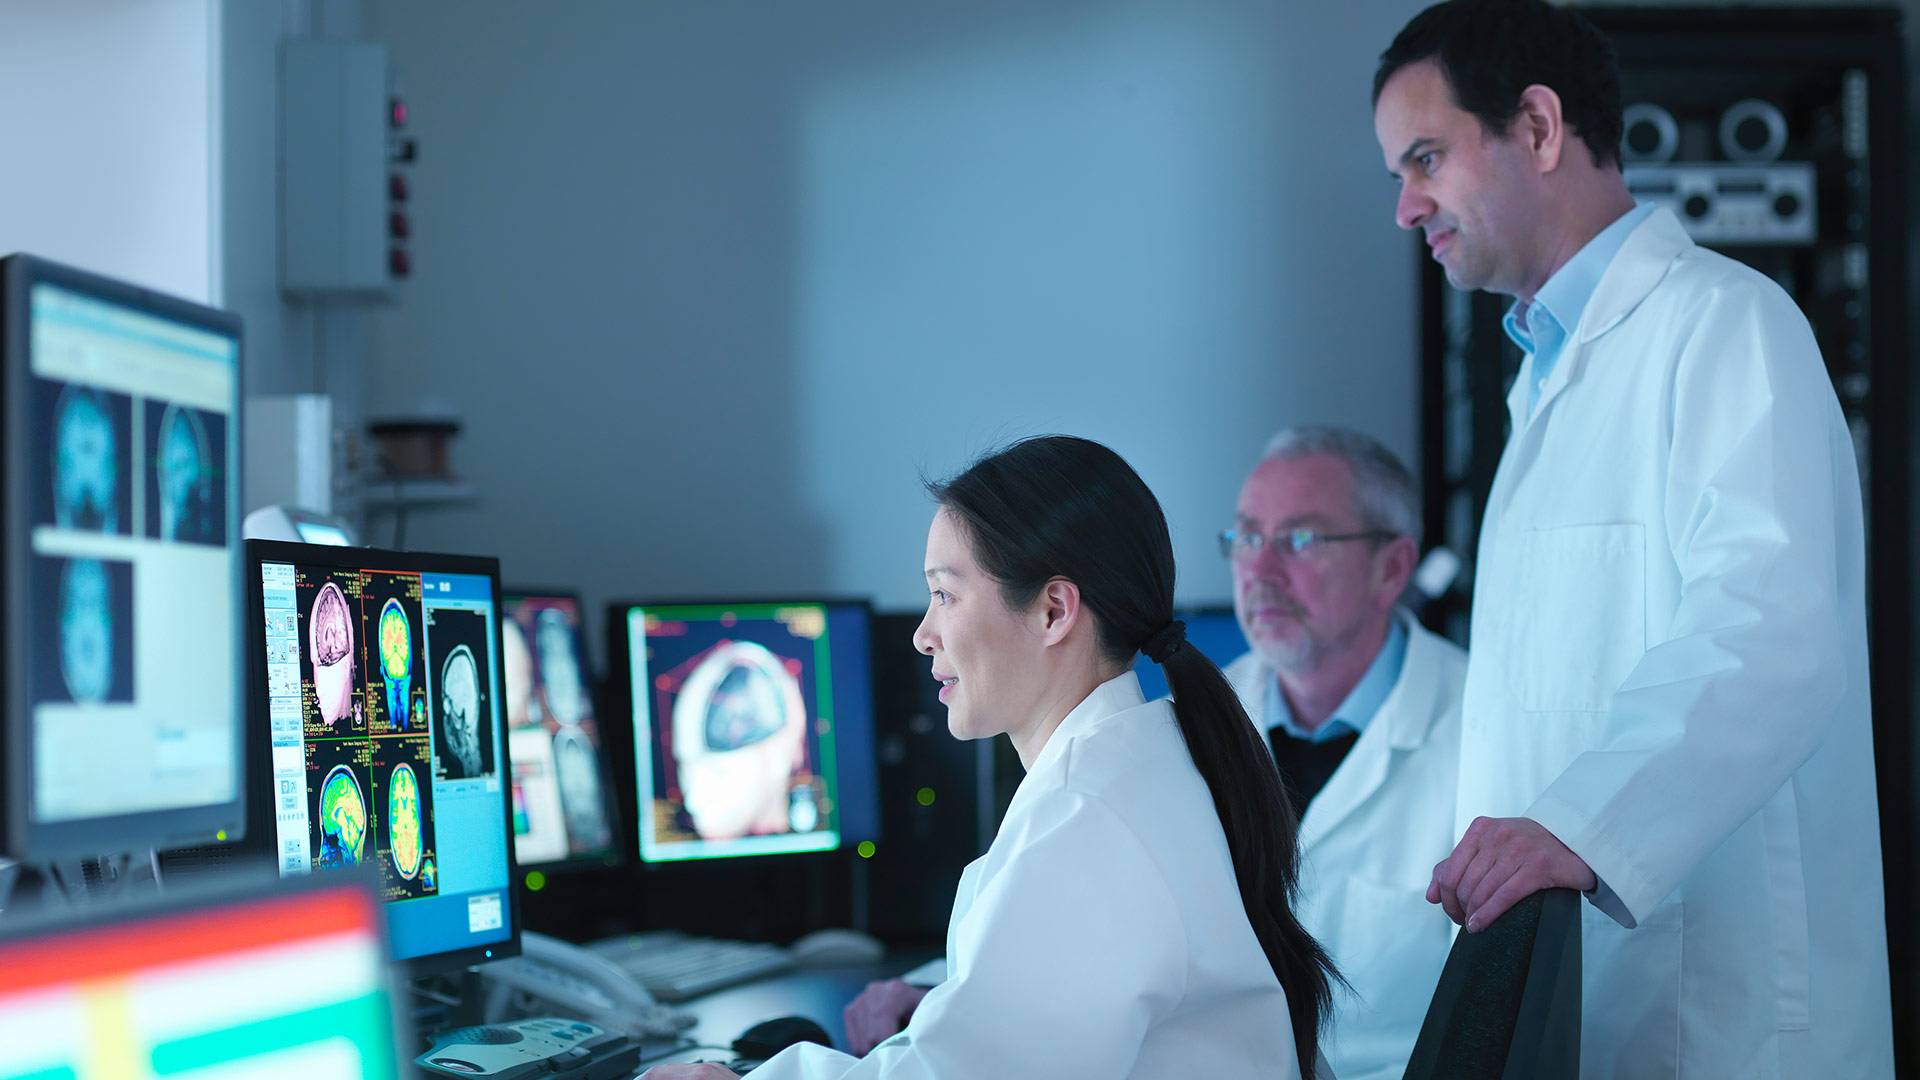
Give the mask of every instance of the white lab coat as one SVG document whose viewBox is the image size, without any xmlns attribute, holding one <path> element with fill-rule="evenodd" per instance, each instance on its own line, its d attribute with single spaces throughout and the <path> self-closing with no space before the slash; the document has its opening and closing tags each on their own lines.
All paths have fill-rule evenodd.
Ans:
<svg viewBox="0 0 1920 1080">
<path fill-rule="evenodd" d="M 1514 429 L 1498 466 L 1480 542 L 1461 748 L 1458 829 L 1479 815 L 1533 817 L 1591 865 L 1605 887 L 1583 914 L 1583 1077 L 1884 1077 L 1892 1075 L 1890 1009 L 1865 641 L 1862 506 L 1853 447 L 1807 322 L 1780 288 L 1753 270 L 1695 245 L 1664 209 L 1637 227 L 1607 270 L 1528 419 L 1529 361 L 1509 397 Z"/>
<path fill-rule="evenodd" d="M 1036 1078 L 1299 1078 L 1287 1000 L 1247 920 L 1216 811 L 1165 700 L 1147 703 L 1131 670 L 1099 687 L 1060 724 L 1023 780 L 988 852 L 968 866 L 960 882 L 948 938 L 948 979 L 923 1000 L 906 1029 L 862 1059 L 806 1043 L 788 1049 L 754 1072 L 755 1080 L 842 1078 Z"/>
<path fill-rule="evenodd" d="M 1301 824 L 1303 860 L 1299 906 L 1300 919 L 1333 958 L 1353 992 L 1336 991 L 1333 1024 L 1322 1044 L 1323 1055 L 1342 1080 L 1397 1080 L 1402 1076 L 1452 943 L 1454 924 L 1424 897 L 1435 865 L 1452 851 L 1465 652 L 1400 611 L 1396 616 L 1409 637 L 1400 676 L 1342 763 L 1308 807 Z M 1256 724 L 1260 725 L 1274 671 L 1250 651 L 1224 669 Z"/>
</svg>

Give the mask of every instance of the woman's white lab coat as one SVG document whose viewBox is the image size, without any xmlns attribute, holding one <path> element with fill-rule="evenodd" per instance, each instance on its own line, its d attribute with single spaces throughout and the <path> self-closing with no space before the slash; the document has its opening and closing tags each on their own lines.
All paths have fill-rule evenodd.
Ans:
<svg viewBox="0 0 1920 1080">
<path fill-rule="evenodd" d="M 861 1060 L 807 1043 L 788 1049 L 754 1072 L 755 1080 L 790 1078 L 1167 1078 L 1300 1077 L 1287 1000 L 1246 918 L 1222 830 L 1208 790 L 1194 766 L 1168 701 L 1146 703 L 1131 671 L 1099 686 L 1055 730 L 1021 784 L 990 850 L 967 868 L 961 880 L 948 936 L 948 979 L 924 999 L 907 1028 Z"/>
<path fill-rule="evenodd" d="M 1479 815 L 1535 818 L 1591 865 L 1603 886 L 1584 918 L 1582 1076 L 1882 1077 L 1892 1075 L 1890 1011 L 1865 638 L 1862 506 L 1853 445 L 1807 322 L 1779 288 L 1752 270 L 1693 244 L 1672 214 L 1660 210 L 1635 229 L 1603 278 L 1528 418 L 1529 361 L 1509 398 L 1514 428 L 1496 474 L 1480 543 L 1462 736 L 1458 829 Z"/>
</svg>

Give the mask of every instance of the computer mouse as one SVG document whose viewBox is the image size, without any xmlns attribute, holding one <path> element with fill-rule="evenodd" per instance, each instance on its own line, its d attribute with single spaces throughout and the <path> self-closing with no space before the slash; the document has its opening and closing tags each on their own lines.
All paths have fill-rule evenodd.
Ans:
<svg viewBox="0 0 1920 1080">
<path fill-rule="evenodd" d="M 876 963 L 884 957 L 885 947 L 872 936 L 851 929 L 823 929 L 804 935 L 787 947 L 796 964 L 804 966 L 828 966 L 866 964 Z"/>
<path fill-rule="evenodd" d="M 812 1020 L 799 1016 L 787 1016 L 764 1021 L 749 1028 L 733 1042 L 732 1049 L 744 1059 L 754 1061 L 763 1061 L 796 1043 L 808 1041 L 831 1047 L 832 1043 L 826 1031 Z"/>
</svg>

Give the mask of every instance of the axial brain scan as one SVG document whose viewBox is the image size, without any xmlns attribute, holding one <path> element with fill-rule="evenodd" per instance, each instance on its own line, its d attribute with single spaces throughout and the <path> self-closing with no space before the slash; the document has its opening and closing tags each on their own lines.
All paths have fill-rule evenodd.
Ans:
<svg viewBox="0 0 1920 1080">
<path fill-rule="evenodd" d="M 396 871 L 406 880 L 412 880 L 419 874 L 422 854 L 422 818 L 418 780 L 410 765 L 403 763 L 393 769 L 388 789 L 388 817 L 392 861 Z"/>
<path fill-rule="evenodd" d="M 442 749 L 460 764 L 462 776 L 474 776 L 481 772 L 481 726 L 478 667 L 471 651 L 463 645 L 451 651 L 442 667 L 440 679 L 440 693 L 445 736 Z"/>
<path fill-rule="evenodd" d="M 212 452 L 202 422 L 193 410 L 168 406 L 161 416 L 155 465 L 159 506 L 160 535 L 162 539 L 217 540 L 210 516 L 214 501 Z"/>
<path fill-rule="evenodd" d="M 118 440 L 109 412 L 101 397 L 91 390 L 68 385 L 62 392 L 54 410 L 54 523 L 63 527 L 111 532 L 118 530 L 118 493 L 119 489 Z"/>
<path fill-rule="evenodd" d="M 76 702 L 97 703 L 108 697 L 113 681 L 113 599 L 106 568 L 100 561 L 81 559 L 67 563 L 61 578 L 60 651 L 62 674 L 69 693 Z"/>
<path fill-rule="evenodd" d="M 318 707 L 326 724 L 337 724 L 349 711 L 353 678 L 353 634 L 351 609 L 344 594 L 336 583 L 329 581 L 320 588 L 309 618 L 309 652 L 314 669 L 315 689 Z"/>
<path fill-rule="evenodd" d="M 315 864 L 328 867 L 358 864 L 361 860 L 367 824 L 367 809 L 359 783 L 347 765 L 337 765 L 329 772 L 320 789 L 319 804 L 320 852 Z"/>
<path fill-rule="evenodd" d="M 394 728 L 404 730 L 409 726 L 412 649 L 409 622 L 402 606 L 397 600 L 389 599 L 383 607 L 378 625 L 379 649 L 390 723 Z"/>
</svg>

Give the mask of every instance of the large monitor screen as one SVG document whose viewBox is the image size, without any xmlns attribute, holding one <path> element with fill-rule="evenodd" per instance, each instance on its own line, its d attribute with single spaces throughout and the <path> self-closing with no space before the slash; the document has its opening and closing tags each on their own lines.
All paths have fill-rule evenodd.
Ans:
<svg viewBox="0 0 1920 1080">
<path fill-rule="evenodd" d="M 31 925 L 0 931 L 0 1075 L 25 1078 L 147 1077 L 396 1077 L 400 1046 L 388 985 L 377 908 L 357 883 L 341 883 L 171 905 L 159 910 L 101 909 L 77 925 Z"/>
<path fill-rule="evenodd" d="M 0 384 L 0 432 L 4 432 L 4 632 L 6 849 L 17 857 L 49 858 L 214 841 L 242 828 L 238 501 L 239 325 L 230 315 L 17 255 L 4 261 L 4 382 Z"/>
<path fill-rule="evenodd" d="M 647 862 L 828 851 L 874 832 L 870 655 L 865 605 L 813 603 L 633 605 L 615 609 L 623 619 L 634 728 L 638 855 Z"/>
<path fill-rule="evenodd" d="M 516 939 L 511 908 L 507 752 L 499 664 L 498 570 L 493 560 L 255 541 L 247 546 L 258 581 L 276 854 L 281 875 L 370 864 L 377 866 L 396 960 L 504 955 L 490 948 Z"/>
<path fill-rule="evenodd" d="M 503 632 L 503 669 L 507 697 L 516 857 L 522 867 L 611 860 L 616 856 L 608 786 L 590 673 L 583 642 L 580 601 L 573 595 L 547 592 L 508 594 Z"/>
</svg>

